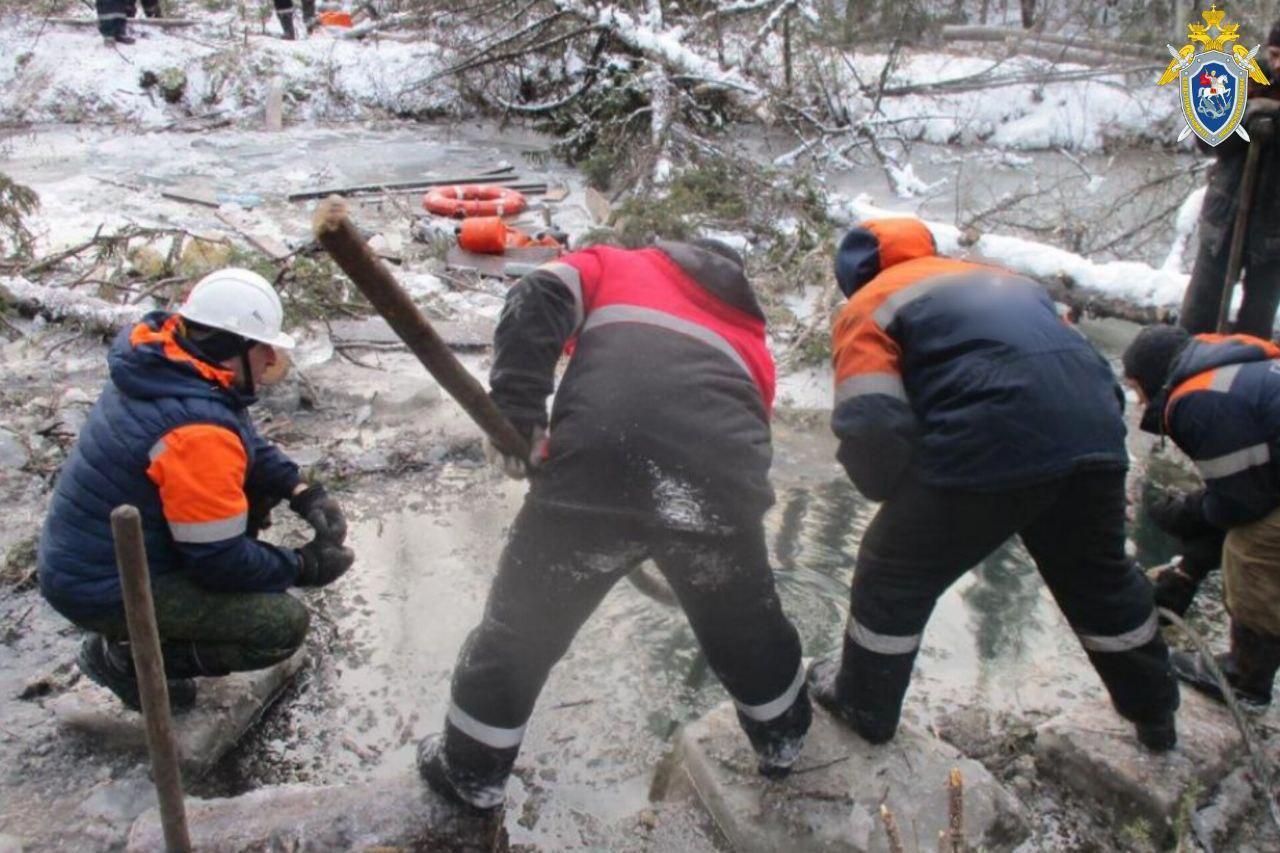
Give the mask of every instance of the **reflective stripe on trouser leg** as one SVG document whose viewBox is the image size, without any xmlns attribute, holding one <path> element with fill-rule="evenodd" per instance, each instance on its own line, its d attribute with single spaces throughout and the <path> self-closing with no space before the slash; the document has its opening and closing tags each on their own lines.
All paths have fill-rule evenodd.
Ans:
<svg viewBox="0 0 1280 853">
<path fill-rule="evenodd" d="M 464 711 L 457 703 L 452 702 L 447 715 L 447 721 L 472 739 L 492 749 L 508 749 L 518 747 L 522 742 L 525 726 L 506 728 L 485 724 Z"/>
<path fill-rule="evenodd" d="M 1113 635 L 1104 635 L 1077 633 L 1081 643 L 1088 651 L 1114 653 L 1128 651 L 1144 646 L 1154 638 L 1158 630 L 1158 619 L 1153 609 L 1146 620 L 1136 628 Z"/>
<path fill-rule="evenodd" d="M 847 635 L 855 643 L 866 650 L 883 655 L 893 655 L 914 654 L 920 646 L 922 634 L 902 635 L 883 634 L 871 630 L 857 620 L 854 616 L 850 615 L 847 626 Z"/>
<path fill-rule="evenodd" d="M 96 9 L 98 20 L 99 33 L 105 37 L 114 37 L 123 33 L 126 20 L 126 10 L 123 0 L 96 0 Z"/>
<path fill-rule="evenodd" d="M 754 705 L 749 705 L 735 700 L 738 710 L 745 716 L 758 722 L 769 722 L 783 715 L 791 708 L 804 685 L 805 677 L 805 670 L 802 664 L 791 683 L 783 693 L 768 702 Z"/>
</svg>

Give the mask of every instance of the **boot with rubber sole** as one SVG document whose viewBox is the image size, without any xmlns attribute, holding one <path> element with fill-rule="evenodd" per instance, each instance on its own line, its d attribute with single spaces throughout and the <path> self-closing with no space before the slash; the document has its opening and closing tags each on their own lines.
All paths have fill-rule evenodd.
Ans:
<svg viewBox="0 0 1280 853">
<path fill-rule="evenodd" d="M 139 689 L 131 656 L 127 644 L 109 641 L 102 635 L 90 634 L 82 642 L 77 658 L 77 663 L 82 673 L 91 680 L 113 692 L 125 706 L 135 711 L 142 710 Z M 175 713 L 191 708 L 195 703 L 197 688 L 194 680 L 189 678 L 167 679 L 170 710 Z"/>
<path fill-rule="evenodd" d="M 1255 632 L 1241 625 L 1233 618 L 1231 626 L 1231 648 L 1227 653 L 1214 656 L 1214 660 L 1234 692 L 1237 700 L 1243 709 L 1258 712 L 1264 711 L 1269 707 L 1276 673 L 1280 666 L 1280 638 Z M 1177 677 L 1195 689 L 1220 702 L 1226 702 L 1220 685 L 1199 653 L 1172 652 L 1171 665 Z"/>
<path fill-rule="evenodd" d="M 844 692 L 840 676 L 842 661 L 834 655 L 814 660 L 810 665 L 806 677 L 808 691 L 813 700 L 852 729 L 864 739 L 873 744 L 882 744 L 891 740 L 896 732 L 896 721 L 891 725 L 867 719 L 865 714 L 859 711 Z"/>
<path fill-rule="evenodd" d="M 427 736 L 420 742 L 417 753 L 417 767 L 420 775 L 431 789 L 453 803 L 478 813 L 493 813 L 503 804 L 506 776 L 496 782 L 490 780 L 487 784 L 478 780 L 462 778 L 450 769 L 445 753 L 445 737 L 443 733 L 434 733 Z"/>
</svg>

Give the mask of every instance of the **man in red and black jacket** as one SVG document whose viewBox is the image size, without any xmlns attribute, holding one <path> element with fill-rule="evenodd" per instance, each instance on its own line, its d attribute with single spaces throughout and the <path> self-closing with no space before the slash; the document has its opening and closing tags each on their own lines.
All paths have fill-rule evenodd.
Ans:
<svg viewBox="0 0 1280 853">
<path fill-rule="evenodd" d="M 550 670 L 611 587 L 649 557 L 654 560 L 673 588 L 713 669 L 737 704 L 739 719 L 766 775 L 785 775 L 797 756 L 810 720 L 797 632 L 782 611 L 767 554 L 761 519 L 774 498 L 767 476 L 771 461 L 770 417 L 775 385 L 774 364 L 766 346 L 765 321 L 736 252 L 714 240 L 627 250 L 601 246 L 575 252 L 528 275 L 509 292 L 496 334 L 490 397 L 536 448 L 532 460 L 509 460 L 520 473 L 527 469 L 531 487 L 503 554 L 482 621 L 460 652 L 444 734 L 429 736 L 419 747 L 419 769 L 434 789 L 478 808 L 498 806 L 535 701 Z M 548 420 L 545 401 L 553 390 L 555 366 L 567 344 L 573 351 Z"/>
<path fill-rule="evenodd" d="M 1199 143 L 1206 154 L 1210 149 L 1217 159 L 1210 169 L 1206 193 L 1199 221 L 1200 247 L 1180 312 L 1180 326 L 1194 334 L 1216 331 L 1248 146 L 1264 144 L 1256 137 L 1248 144 L 1234 134 L 1214 148 Z M 1243 299 L 1234 327 L 1235 332 L 1271 339 L 1280 295 L 1280 140 L 1275 133 L 1260 158 L 1258 178 L 1248 222 L 1243 263 Z M 1268 43 L 1258 57 L 1259 65 L 1272 81 L 1266 87 L 1250 82 L 1243 126 L 1254 133 L 1262 122 L 1275 124 L 1280 108 L 1280 24 L 1278 20 L 1269 34 Z"/>
<path fill-rule="evenodd" d="M 814 662 L 808 674 L 812 696 L 873 744 L 893 738 L 923 632 L 936 601 L 947 588 L 1015 534 L 1021 538 L 1107 689 L 1118 712 L 1134 723 L 1140 740 L 1151 749 L 1168 750 L 1176 744 L 1177 688 L 1154 612 L 1150 585 L 1125 556 L 1125 476 L 1127 465 L 1121 391 L 1108 365 L 1080 334 L 1059 318 L 1051 300 L 1036 283 L 1002 269 L 938 256 L 929 228 L 917 219 L 881 219 L 862 223 L 845 234 L 836 256 L 836 279 L 849 300 L 834 323 L 833 350 L 836 385 L 831 427 L 840 440 L 838 458 L 861 493 L 883 503 L 861 542 L 852 584 L 850 614 L 841 654 Z"/>
</svg>

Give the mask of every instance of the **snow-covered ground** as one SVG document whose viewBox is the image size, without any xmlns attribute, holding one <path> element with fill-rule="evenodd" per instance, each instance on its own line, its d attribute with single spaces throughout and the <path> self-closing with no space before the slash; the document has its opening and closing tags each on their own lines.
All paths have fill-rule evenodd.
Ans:
<svg viewBox="0 0 1280 853">
<path fill-rule="evenodd" d="M 459 99 L 447 79 L 423 86 L 418 84 L 440 68 L 440 47 L 429 41 L 402 42 L 374 36 L 363 40 L 342 38 L 339 30 L 322 29 L 303 41 L 282 41 L 275 18 L 242 20 L 232 13 L 199 11 L 199 26 L 182 29 L 134 28 L 139 40 L 132 46 L 106 47 L 94 28 L 64 26 L 21 17 L 0 30 L 0 121 L 37 123 L 60 122 L 94 123 L 127 122 L 138 128 L 159 129 L 184 118 L 215 113 L 238 119 L 262 111 L 273 79 L 281 81 L 285 120 L 339 121 L 375 114 L 441 114 L 455 110 Z M 167 103 L 156 86 L 142 85 L 147 71 L 158 77 L 176 71 L 186 77 L 185 89 L 176 103 Z M 85 9 L 79 16 L 88 20 L 92 15 Z"/>
</svg>

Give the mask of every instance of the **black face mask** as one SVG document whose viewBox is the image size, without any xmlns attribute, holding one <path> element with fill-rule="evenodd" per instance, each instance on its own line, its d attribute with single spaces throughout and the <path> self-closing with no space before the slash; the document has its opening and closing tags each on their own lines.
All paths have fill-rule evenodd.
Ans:
<svg viewBox="0 0 1280 853">
<path fill-rule="evenodd" d="M 252 346 L 240 353 L 240 358 L 243 374 L 243 386 L 242 390 L 244 394 L 251 397 L 255 395 L 256 391 L 255 384 L 248 354 L 249 350 Z"/>
</svg>

